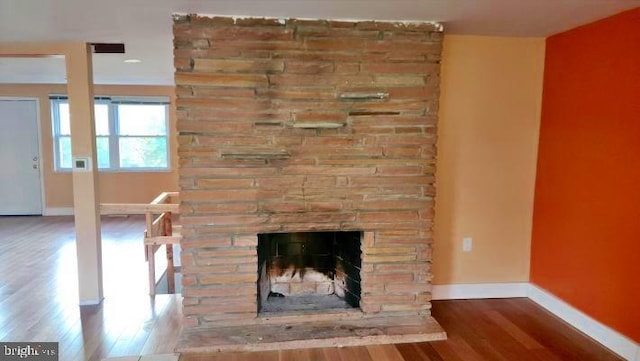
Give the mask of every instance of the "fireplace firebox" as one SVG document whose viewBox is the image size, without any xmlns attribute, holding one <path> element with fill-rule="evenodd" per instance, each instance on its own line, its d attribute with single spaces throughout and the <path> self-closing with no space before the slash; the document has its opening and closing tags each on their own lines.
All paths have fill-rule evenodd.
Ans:
<svg viewBox="0 0 640 361">
<path fill-rule="evenodd" d="M 260 314 L 295 311 L 310 311 L 319 312 L 340 309 L 358 308 L 360 304 L 361 282 L 361 246 L 362 232 L 354 231 L 343 231 L 339 232 L 303 232 L 258 234 L 258 306 Z"/>
</svg>

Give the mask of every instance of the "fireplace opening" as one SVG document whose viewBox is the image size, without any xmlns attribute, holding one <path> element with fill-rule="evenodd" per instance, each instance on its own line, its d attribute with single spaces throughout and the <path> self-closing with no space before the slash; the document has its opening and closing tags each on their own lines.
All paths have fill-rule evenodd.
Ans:
<svg viewBox="0 0 640 361">
<path fill-rule="evenodd" d="M 259 313 L 266 313 L 300 311 L 316 311 L 320 312 L 330 310 L 358 308 L 360 303 L 361 285 L 361 246 L 362 232 L 352 231 L 343 232 L 307 232 L 258 234 L 258 309 Z"/>
</svg>

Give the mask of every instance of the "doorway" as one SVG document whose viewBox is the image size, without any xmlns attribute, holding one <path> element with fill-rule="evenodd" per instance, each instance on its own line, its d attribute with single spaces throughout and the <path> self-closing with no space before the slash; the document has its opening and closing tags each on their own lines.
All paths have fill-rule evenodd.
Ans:
<svg viewBox="0 0 640 361">
<path fill-rule="evenodd" d="M 0 98 L 0 201 L 0 215 L 42 215 L 42 194 L 41 171 L 38 130 L 38 102 L 34 99 Z"/>
</svg>

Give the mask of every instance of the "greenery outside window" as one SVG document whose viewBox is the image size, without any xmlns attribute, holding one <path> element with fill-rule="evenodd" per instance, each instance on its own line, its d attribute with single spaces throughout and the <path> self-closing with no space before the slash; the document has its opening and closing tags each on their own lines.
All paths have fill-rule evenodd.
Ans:
<svg viewBox="0 0 640 361">
<path fill-rule="evenodd" d="M 100 97 L 95 99 L 95 113 L 96 145 L 98 169 L 114 171 L 152 171 L 169 169 L 168 114 L 168 99 L 148 98 L 128 98 Z M 71 138 L 68 98 L 59 96 L 50 96 L 52 111 L 55 166 L 56 171 L 71 170 Z"/>
</svg>

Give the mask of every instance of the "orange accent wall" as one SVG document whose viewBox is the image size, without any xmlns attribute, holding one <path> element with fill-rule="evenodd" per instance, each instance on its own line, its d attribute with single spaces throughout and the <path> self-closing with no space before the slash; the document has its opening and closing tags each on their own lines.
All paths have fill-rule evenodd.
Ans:
<svg viewBox="0 0 640 361">
<path fill-rule="evenodd" d="M 551 37 L 547 40 L 537 174 L 534 204 L 531 265 L 531 282 L 545 289 L 594 318 L 640 343 L 640 7 Z"/>
</svg>

